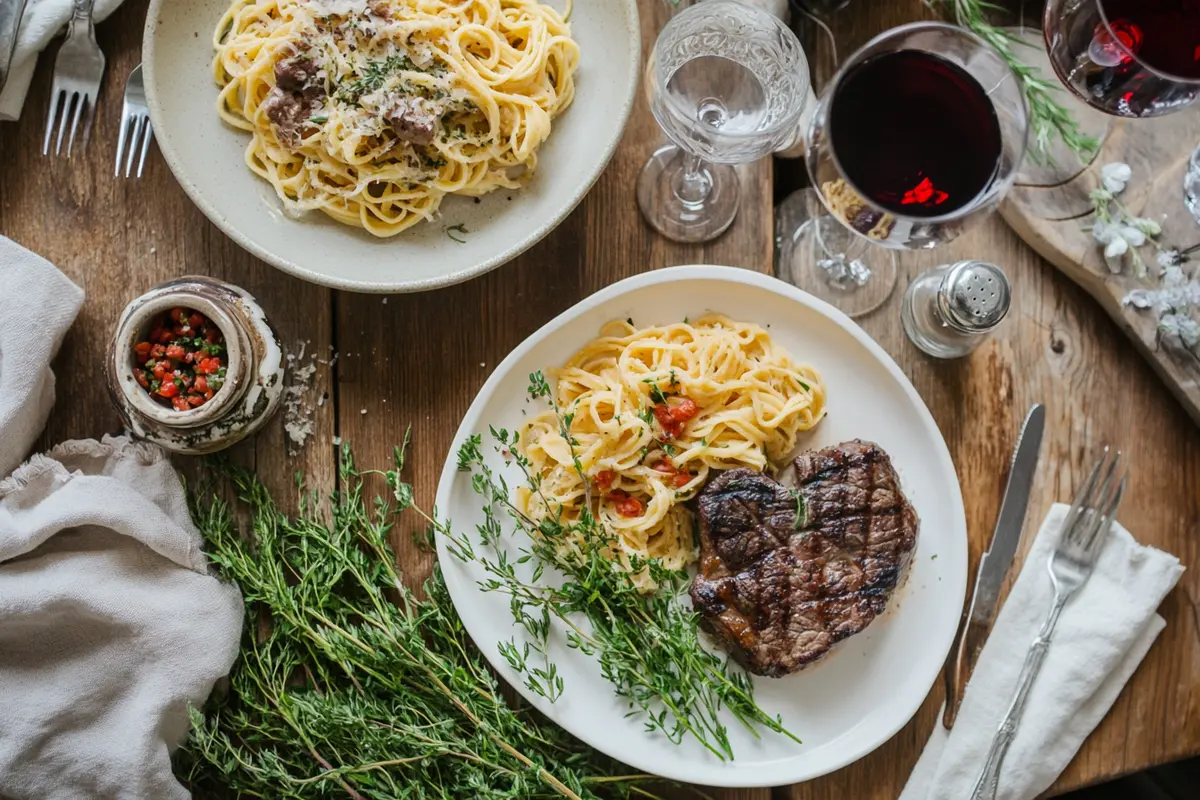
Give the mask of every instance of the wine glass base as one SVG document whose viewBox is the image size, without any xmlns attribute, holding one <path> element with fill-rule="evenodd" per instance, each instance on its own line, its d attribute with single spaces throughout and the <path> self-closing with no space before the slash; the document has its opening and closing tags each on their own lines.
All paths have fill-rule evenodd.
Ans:
<svg viewBox="0 0 1200 800">
<path fill-rule="evenodd" d="M 667 145 L 656 150 L 640 173 L 637 188 L 637 198 L 643 216 L 649 224 L 666 237 L 675 241 L 692 243 L 708 241 L 716 238 L 726 231 L 736 216 L 739 202 L 739 183 L 735 169 L 731 165 L 704 163 L 700 167 L 708 179 L 710 188 L 706 197 L 700 202 L 688 202 L 679 196 L 677 189 L 685 172 L 687 154 L 675 145 Z"/>
<path fill-rule="evenodd" d="M 850 232 L 828 213 L 813 189 L 804 189 L 788 197 L 780 207 L 776 215 L 777 243 L 776 276 L 834 306 L 852 318 L 862 317 L 881 307 L 893 294 L 898 278 L 898 258 L 894 251 L 872 244 Z"/>
</svg>

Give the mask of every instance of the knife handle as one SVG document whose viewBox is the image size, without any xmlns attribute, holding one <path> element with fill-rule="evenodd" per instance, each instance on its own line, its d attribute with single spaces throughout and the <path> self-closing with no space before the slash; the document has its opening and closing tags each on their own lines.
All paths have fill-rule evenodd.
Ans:
<svg viewBox="0 0 1200 800">
<path fill-rule="evenodd" d="M 987 557 L 985 553 L 977 570 L 970 603 L 961 622 L 944 670 L 945 700 L 945 707 L 942 719 L 943 726 L 949 731 L 953 726 L 966 684 L 970 677 L 975 660 L 987 637 L 990 625 L 975 619 L 975 610 L 976 594 L 983 572 Z"/>
<path fill-rule="evenodd" d="M 964 691 L 971 674 L 974 663 L 988 635 L 989 626 L 968 618 L 960 632 L 951 661 L 947 663 L 945 672 L 946 702 L 943 718 L 943 725 L 948 731 L 953 726 Z"/>
</svg>

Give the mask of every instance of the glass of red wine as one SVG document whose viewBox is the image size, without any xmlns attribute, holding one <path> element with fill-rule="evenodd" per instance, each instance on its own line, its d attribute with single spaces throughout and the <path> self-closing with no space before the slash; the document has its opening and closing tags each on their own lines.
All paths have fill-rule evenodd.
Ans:
<svg viewBox="0 0 1200 800">
<path fill-rule="evenodd" d="M 794 283 L 856 317 L 875 309 L 891 296 L 897 274 L 895 251 L 931 248 L 957 237 L 968 224 L 994 210 L 1012 183 L 1026 150 L 1028 110 L 1019 82 L 998 52 L 968 30 L 942 23 L 922 22 L 894 28 L 874 39 L 846 60 L 824 91 L 809 128 L 806 157 L 813 187 L 828 213 L 812 213 L 780 251 L 780 271 Z"/>
<path fill-rule="evenodd" d="M 1103 112 L 1121 117 L 1154 117 L 1182 109 L 1200 95 L 1200 0 L 1050 0 L 1046 6 L 1043 28 L 1048 54 L 1059 79 L 1085 102 Z"/>
</svg>

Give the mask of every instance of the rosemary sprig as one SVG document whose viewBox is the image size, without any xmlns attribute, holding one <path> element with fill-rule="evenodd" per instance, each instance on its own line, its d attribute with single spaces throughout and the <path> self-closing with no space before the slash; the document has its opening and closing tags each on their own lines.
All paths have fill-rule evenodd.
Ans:
<svg viewBox="0 0 1200 800">
<path fill-rule="evenodd" d="M 1035 160 L 1053 162 L 1048 150 L 1052 137 L 1057 134 L 1067 148 L 1074 152 L 1082 164 L 1090 163 L 1101 144 L 1097 138 L 1084 135 L 1068 109 L 1054 99 L 1054 93 L 1064 91 L 1057 83 L 1042 78 L 1037 69 L 1022 62 L 1013 48 L 1017 44 L 1027 44 L 1007 30 L 989 23 L 986 13 L 988 9 L 1002 9 L 988 0 L 925 0 L 930 5 L 952 5 L 956 22 L 975 33 L 996 49 L 1018 78 L 1029 105 L 1030 125 L 1034 133 L 1034 149 L 1030 152 Z"/>
<path fill-rule="evenodd" d="M 395 468 L 385 473 L 396 502 L 368 501 L 348 446 L 339 459 L 342 491 L 332 496 L 329 517 L 319 515 L 315 496 L 308 496 L 295 518 L 283 514 L 253 473 L 225 464 L 218 469 L 250 512 L 253 537 L 240 536 L 233 507 L 215 498 L 192 496 L 192 513 L 207 543 L 210 558 L 225 579 L 236 581 L 245 597 L 247 614 L 241 653 L 232 670 L 228 694 L 192 714 L 193 733 L 176 757 L 176 772 L 194 788 L 262 798 L 420 798 L 500 800 L 558 798 L 654 798 L 647 775 L 631 775 L 619 764 L 591 750 L 532 711 L 511 709 L 502 698 L 498 682 L 467 636 L 436 567 L 421 601 L 401 583 L 387 539 L 396 513 L 412 505 L 412 487 L 400 479 L 404 450 L 397 447 Z"/>
<path fill-rule="evenodd" d="M 514 506 L 508 483 L 485 462 L 480 434 L 467 439 L 458 454 L 459 469 L 471 473 L 472 487 L 484 499 L 484 522 L 477 527 L 481 549 L 440 521 L 434 523 L 437 534 L 445 537 L 451 554 L 464 561 L 478 563 L 490 576 L 479 584 L 483 589 L 508 595 L 514 620 L 526 631 L 528 644 L 505 643 L 501 650 L 511 666 L 524 675 L 528 689 L 553 700 L 564 688 L 549 659 L 547 647 L 552 619 L 565 627 L 568 645 L 598 658 L 603 675 L 629 704 L 631 714 L 642 714 L 647 730 L 660 731 L 676 744 L 691 736 L 722 760 L 735 757 L 720 712 L 725 710 L 757 737 L 759 727 L 799 740 L 754 702 L 752 685 L 745 673 L 729 670 L 728 661 L 714 654 L 700 642 L 697 613 L 680 601 L 690 582 L 685 571 L 666 569 L 657 559 L 631 559 L 633 573 L 645 570 L 658 591 L 645 596 L 613 561 L 617 542 L 592 513 L 590 501 L 584 503 L 575 522 L 568 520 L 562 507 L 540 498 L 548 513 L 536 521 Z M 530 395 L 550 402 L 581 479 L 588 485 L 570 433 L 571 415 L 560 410 L 542 373 L 530 374 Z M 541 485 L 527 458 L 519 452 L 519 433 L 491 429 L 495 449 L 511 458 L 521 468 L 532 492 L 541 493 Z M 525 536 L 514 559 L 500 543 L 510 540 L 506 520 Z M 538 579 L 547 565 L 559 571 L 566 579 L 555 587 Z M 532 579 L 521 578 L 518 566 L 533 563 Z M 536 667 L 530 664 L 531 653 L 540 655 Z"/>
</svg>

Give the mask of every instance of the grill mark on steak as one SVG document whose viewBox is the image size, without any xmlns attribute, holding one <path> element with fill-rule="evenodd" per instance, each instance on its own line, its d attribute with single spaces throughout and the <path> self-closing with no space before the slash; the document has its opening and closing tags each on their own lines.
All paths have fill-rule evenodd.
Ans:
<svg viewBox="0 0 1200 800">
<path fill-rule="evenodd" d="M 735 469 L 717 476 L 698 497 L 702 565 L 690 588 L 693 604 L 706 626 L 750 672 L 775 677 L 793 672 L 824 656 L 834 644 L 863 630 L 883 609 L 907 570 L 916 542 L 918 521 L 886 453 L 876 445 L 858 440 L 803 454 L 795 460 L 795 490 L 751 469 Z M 797 527 L 797 491 L 804 501 L 806 514 Z"/>
</svg>

